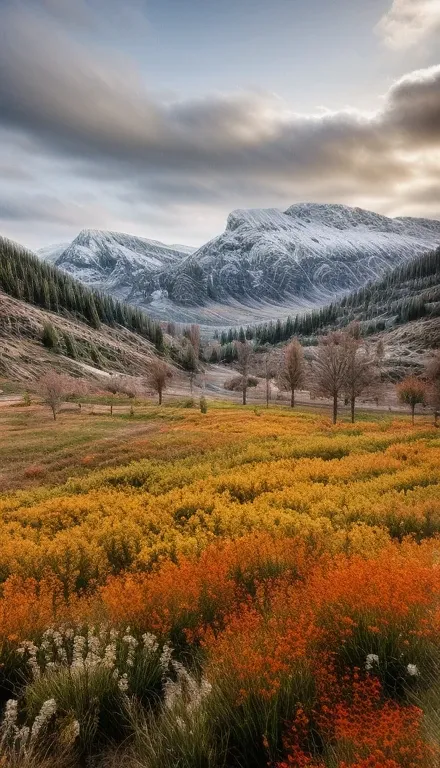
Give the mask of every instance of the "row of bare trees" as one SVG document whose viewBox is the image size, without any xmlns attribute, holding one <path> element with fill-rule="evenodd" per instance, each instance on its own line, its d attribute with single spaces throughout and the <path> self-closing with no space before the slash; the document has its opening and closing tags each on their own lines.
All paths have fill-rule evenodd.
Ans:
<svg viewBox="0 0 440 768">
<path fill-rule="evenodd" d="M 162 404 L 163 394 L 172 377 L 172 370 L 168 364 L 160 358 L 151 361 L 147 374 L 144 378 L 137 378 L 120 374 L 115 374 L 108 377 L 94 386 L 83 378 L 77 378 L 51 370 L 44 374 L 35 385 L 34 389 L 51 409 L 54 421 L 63 403 L 73 398 L 82 398 L 102 390 L 109 392 L 112 396 L 109 413 L 113 414 L 114 398 L 118 395 L 125 395 L 133 402 L 135 398 L 145 397 L 153 392 L 158 395 L 159 404 Z M 133 404 L 130 409 L 133 413 Z"/>
<path fill-rule="evenodd" d="M 374 348 L 366 344 L 360 335 L 358 326 L 354 324 L 344 331 L 334 332 L 321 338 L 310 361 L 306 361 L 303 348 L 297 339 L 293 339 L 285 348 L 281 361 L 274 360 L 273 355 L 267 354 L 265 360 L 266 401 L 269 406 L 271 381 L 275 378 L 280 389 L 290 392 L 290 404 L 294 408 L 296 392 L 307 384 L 312 396 L 327 398 L 331 401 L 333 423 L 337 422 L 339 406 L 341 401 L 350 406 L 351 420 L 355 420 L 356 403 L 360 397 L 372 399 L 378 403 L 381 393 L 381 367 L 384 355 L 383 343 L 379 342 Z M 422 377 L 409 376 L 397 385 L 397 396 L 401 403 L 410 406 L 413 420 L 417 404 L 432 406 L 436 420 L 440 414 L 440 353 L 433 357 Z M 237 366 L 242 378 L 243 405 L 247 400 L 247 391 L 252 355 L 251 344 L 237 342 Z"/>
<path fill-rule="evenodd" d="M 295 404 L 295 390 L 304 385 L 307 370 L 311 391 L 315 396 L 329 398 L 332 404 L 333 423 L 337 422 L 339 403 L 341 399 L 350 404 L 351 418 L 354 423 L 356 401 L 361 396 L 377 397 L 380 384 L 380 371 L 377 356 L 362 341 L 355 328 L 343 332 L 334 332 L 320 339 L 313 358 L 309 366 L 305 365 L 303 349 L 297 340 L 293 340 L 286 349 L 281 374 L 281 382 L 291 393 L 291 406 Z"/>
<path fill-rule="evenodd" d="M 290 405 L 295 407 L 295 393 L 304 387 L 306 381 L 310 383 L 310 390 L 314 395 L 328 398 L 332 401 L 333 413 L 333 422 L 337 420 L 339 402 L 342 397 L 350 403 L 352 419 L 354 421 L 356 400 L 363 394 L 377 395 L 380 381 L 379 363 L 377 353 L 373 354 L 361 340 L 356 328 L 354 327 L 345 332 L 332 333 L 320 340 L 312 361 L 306 362 L 303 348 L 297 339 L 293 339 L 284 350 L 283 358 L 277 362 L 268 354 L 265 359 L 266 399 L 268 405 L 270 398 L 270 381 L 275 378 L 279 387 L 290 392 Z M 243 404 L 247 403 L 247 392 L 252 356 L 252 348 L 250 344 L 238 341 L 237 346 L 237 367 L 240 373 L 242 382 Z"/>
<path fill-rule="evenodd" d="M 350 405 L 351 421 L 355 420 L 356 401 L 362 396 L 379 401 L 381 386 L 381 365 L 384 354 L 383 344 L 379 343 L 374 349 L 363 341 L 355 324 L 343 332 L 333 332 L 320 339 L 311 360 L 306 361 L 303 348 L 297 339 L 293 339 L 285 348 L 281 359 L 275 359 L 274 355 L 267 354 L 265 358 L 266 401 L 269 406 L 272 379 L 276 379 L 278 387 L 290 392 L 290 404 L 294 408 L 296 392 L 307 385 L 311 395 L 329 399 L 332 404 L 333 424 L 337 421 L 340 401 Z M 153 392 L 157 394 L 159 405 L 163 400 L 163 394 L 172 378 L 173 370 L 164 359 L 156 358 L 150 362 L 146 376 L 142 378 L 114 374 L 96 385 L 95 389 L 112 393 L 110 409 L 112 414 L 114 399 L 117 395 L 125 395 L 132 401 L 131 412 L 135 398 L 144 397 Z M 401 403 L 409 406 L 414 421 L 415 408 L 418 404 L 430 406 L 433 410 L 436 422 L 440 411 L 440 352 L 432 358 L 422 377 L 409 376 L 397 385 L 397 396 Z M 74 397 L 84 397 L 93 392 L 93 388 L 85 380 L 50 371 L 41 378 L 36 388 L 43 400 L 51 408 L 54 420 L 63 402 Z M 253 350 L 251 345 L 245 342 L 237 342 L 237 366 L 239 371 L 243 405 L 247 405 L 247 388 L 257 380 L 250 375 L 253 362 Z M 192 347 L 197 348 L 197 339 L 188 340 Z"/>
</svg>

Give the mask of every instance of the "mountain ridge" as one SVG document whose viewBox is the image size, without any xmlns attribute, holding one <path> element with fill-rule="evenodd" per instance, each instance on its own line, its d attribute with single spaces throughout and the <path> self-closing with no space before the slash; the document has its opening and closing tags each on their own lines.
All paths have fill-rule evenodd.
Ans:
<svg viewBox="0 0 440 768">
<path fill-rule="evenodd" d="M 117 233 L 83 230 L 68 248 L 56 260 L 56 265 L 87 283 L 145 309 L 157 319 L 199 323 L 214 327 L 256 322 L 323 305 L 380 277 L 390 269 L 440 245 L 440 221 L 403 217 L 390 218 L 374 212 L 339 204 L 297 203 L 286 209 L 236 209 L 228 215 L 225 231 L 197 249 L 186 252 L 158 242 Z"/>
<path fill-rule="evenodd" d="M 83 229 L 71 243 L 51 260 L 54 265 L 90 286 L 109 293 L 118 299 L 129 300 L 133 293 L 140 273 L 149 275 L 169 267 L 175 262 L 186 256 L 191 249 L 178 250 L 172 246 L 168 246 L 158 241 L 117 232 L 92 229 Z M 48 249 L 42 249 L 40 256 L 47 259 Z M 134 305 L 140 303 L 133 300 Z"/>
</svg>

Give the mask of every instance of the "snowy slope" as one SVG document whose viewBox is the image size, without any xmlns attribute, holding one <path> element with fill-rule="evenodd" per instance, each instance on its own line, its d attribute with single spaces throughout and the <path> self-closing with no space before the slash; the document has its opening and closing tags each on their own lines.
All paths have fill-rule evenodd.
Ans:
<svg viewBox="0 0 440 768">
<path fill-rule="evenodd" d="M 54 244 L 42 248 L 36 251 L 37 255 L 42 259 L 47 262 L 54 264 L 63 252 L 69 247 L 70 243 L 64 243 Z"/>
<path fill-rule="evenodd" d="M 194 251 L 191 247 L 169 246 L 157 241 L 137 237 L 121 233 L 96 230 L 82 230 L 72 243 L 63 248 L 54 259 L 50 247 L 40 250 L 39 255 L 88 285 L 106 291 L 119 298 L 131 299 L 132 293 L 136 293 L 140 277 L 151 276 L 172 266 Z"/>
<path fill-rule="evenodd" d="M 226 304 L 238 302 L 248 307 L 264 304 L 295 307 L 325 303 L 337 296 L 380 276 L 388 269 L 440 244 L 440 221 L 404 218 L 392 219 L 365 210 L 339 205 L 303 204 L 291 205 L 285 212 L 275 209 L 236 210 L 229 215 L 225 232 L 174 266 L 162 277 L 161 284 L 167 291 L 168 299 L 179 305 L 209 307 L 211 302 Z"/>
<path fill-rule="evenodd" d="M 304 203 L 294 205 L 283 212 L 277 209 L 235 210 L 229 215 L 225 232 L 195 251 L 181 246 L 168 246 L 149 240 L 108 232 L 82 232 L 57 260 L 56 264 L 85 282 L 144 307 L 156 318 L 221 326 L 263 321 L 328 303 L 337 297 L 383 275 L 386 270 L 440 245 L 440 222 L 428 219 L 398 218 L 393 219 L 368 211 L 341 205 Z"/>
</svg>

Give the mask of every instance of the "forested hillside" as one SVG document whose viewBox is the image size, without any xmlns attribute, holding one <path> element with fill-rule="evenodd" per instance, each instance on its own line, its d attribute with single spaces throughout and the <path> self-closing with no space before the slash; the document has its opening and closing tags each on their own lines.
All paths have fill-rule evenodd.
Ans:
<svg viewBox="0 0 440 768">
<path fill-rule="evenodd" d="M 158 349 L 162 349 L 163 337 L 161 326 L 140 310 L 118 301 L 107 295 L 91 290 L 73 278 L 51 265 L 41 260 L 17 244 L 0 237 L 0 289 L 12 297 L 64 316 L 73 316 L 97 330 L 102 324 L 112 327 L 120 326 L 143 336 L 153 343 Z"/>
<path fill-rule="evenodd" d="M 221 334 L 220 341 L 223 346 L 237 339 L 252 339 L 258 344 L 275 344 L 285 341 L 295 335 L 309 337 L 323 332 L 327 329 L 344 326 L 353 321 L 359 321 L 365 335 L 385 330 L 391 330 L 405 323 L 422 318 L 440 318 L 440 247 L 390 271 L 378 281 L 373 281 L 335 302 L 316 310 L 289 318 L 285 322 L 265 323 L 258 326 L 225 331 Z"/>
<path fill-rule="evenodd" d="M 0 237 L 0 374 L 16 381 L 31 382 L 50 368 L 77 376 L 98 377 L 100 372 L 117 372 L 140 376 L 145 375 L 156 351 L 163 349 L 163 334 L 160 325 L 139 309 L 124 304 L 108 296 L 89 289 L 73 278 L 39 259 L 18 245 Z"/>
</svg>

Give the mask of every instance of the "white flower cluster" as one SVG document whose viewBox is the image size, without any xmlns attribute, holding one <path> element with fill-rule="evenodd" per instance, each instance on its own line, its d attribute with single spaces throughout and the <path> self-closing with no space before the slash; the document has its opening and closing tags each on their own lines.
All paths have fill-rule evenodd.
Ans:
<svg viewBox="0 0 440 768">
<path fill-rule="evenodd" d="M 23 655 L 27 654 L 27 663 L 31 670 L 34 679 L 38 679 L 41 673 L 40 666 L 37 659 L 37 655 L 39 648 L 31 641 L 23 641 L 17 650 L 19 654 Z"/>
<path fill-rule="evenodd" d="M 163 648 L 162 652 L 160 656 L 159 663 L 163 673 L 166 674 L 170 667 L 172 656 L 173 649 L 169 643 L 166 643 Z"/>
<path fill-rule="evenodd" d="M 365 664 L 365 668 L 367 671 L 371 671 L 374 667 L 379 665 L 379 656 L 371 653 L 367 655 Z"/>
<path fill-rule="evenodd" d="M 375 654 L 369 654 L 366 656 L 365 669 L 370 672 L 375 666 L 379 666 L 379 656 Z M 419 669 L 415 664 L 409 663 L 406 668 L 407 674 L 412 677 L 416 677 L 420 675 Z"/>
<path fill-rule="evenodd" d="M 0 749 L 3 751 L 5 747 L 9 747 L 15 755 L 27 756 L 36 742 L 39 735 L 45 728 L 50 720 L 56 712 L 57 708 L 56 702 L 53 698 L 44 702 L 31 727 L 18 725 L 18 706 L 16 700 L 7 700 L 3 719 L 0 725 Z"/>
<path fill-rule="evenodd" d="M 57 706 L 55 699 L 52 698 L 44 702 L 39 713 L 35 719 L 32 725 L 30 732 L 30 741 L 32 742 L 36 740 L 40 732 L 56 712 Z"/>
<path fill-rule="evenodd" d="M 176 719 L 177 724 L 182 728 L 185 726 L 185 720 L 190 722 L 197 713 L 203 702 L 211 693 L 212 687 L 207 678 L 202 678 L 199 683 L 196 678 L 192 676 L 184 666 L 176 661 L 172 661 L 172 667 L 176 675 L 176 679 L 167 678 L 164 687 L 164 703 L 166 709 L 180 712 Z"/>
<path fill-rule="evenodd" d="M 150 654 L 156 653 L 159 647 L 156 637 L 150 633 L 146 633 L 142 635 L 143 646 L 146 652 Z"/>
<path fill-rule="evenodd" d="M 98 669 L 107 669 L 111 671 L 119 686 L 121 691 L 127 691 L 129 687 L 129 677 L 137 658 L 149 658 L 159 652 L 159 645 L 155 636 L 149 633 L 143 634 L 141 643 L 133 636 L 129 626 L 122 632 L 104 625 L 97 627 L 69 627 L 49 628 L 44 632 L 40 645 L 27 641 L 23 642 L 18 649 L 20 653 L 27 656 L 27 661 L 35 680 L 44 672 L 67 667 L 73 673 L 89 672 Z M 167 642 L 162 649 L 158 661 L 164 675 L 169 671 L 173 649 Z"/>
</svg>

